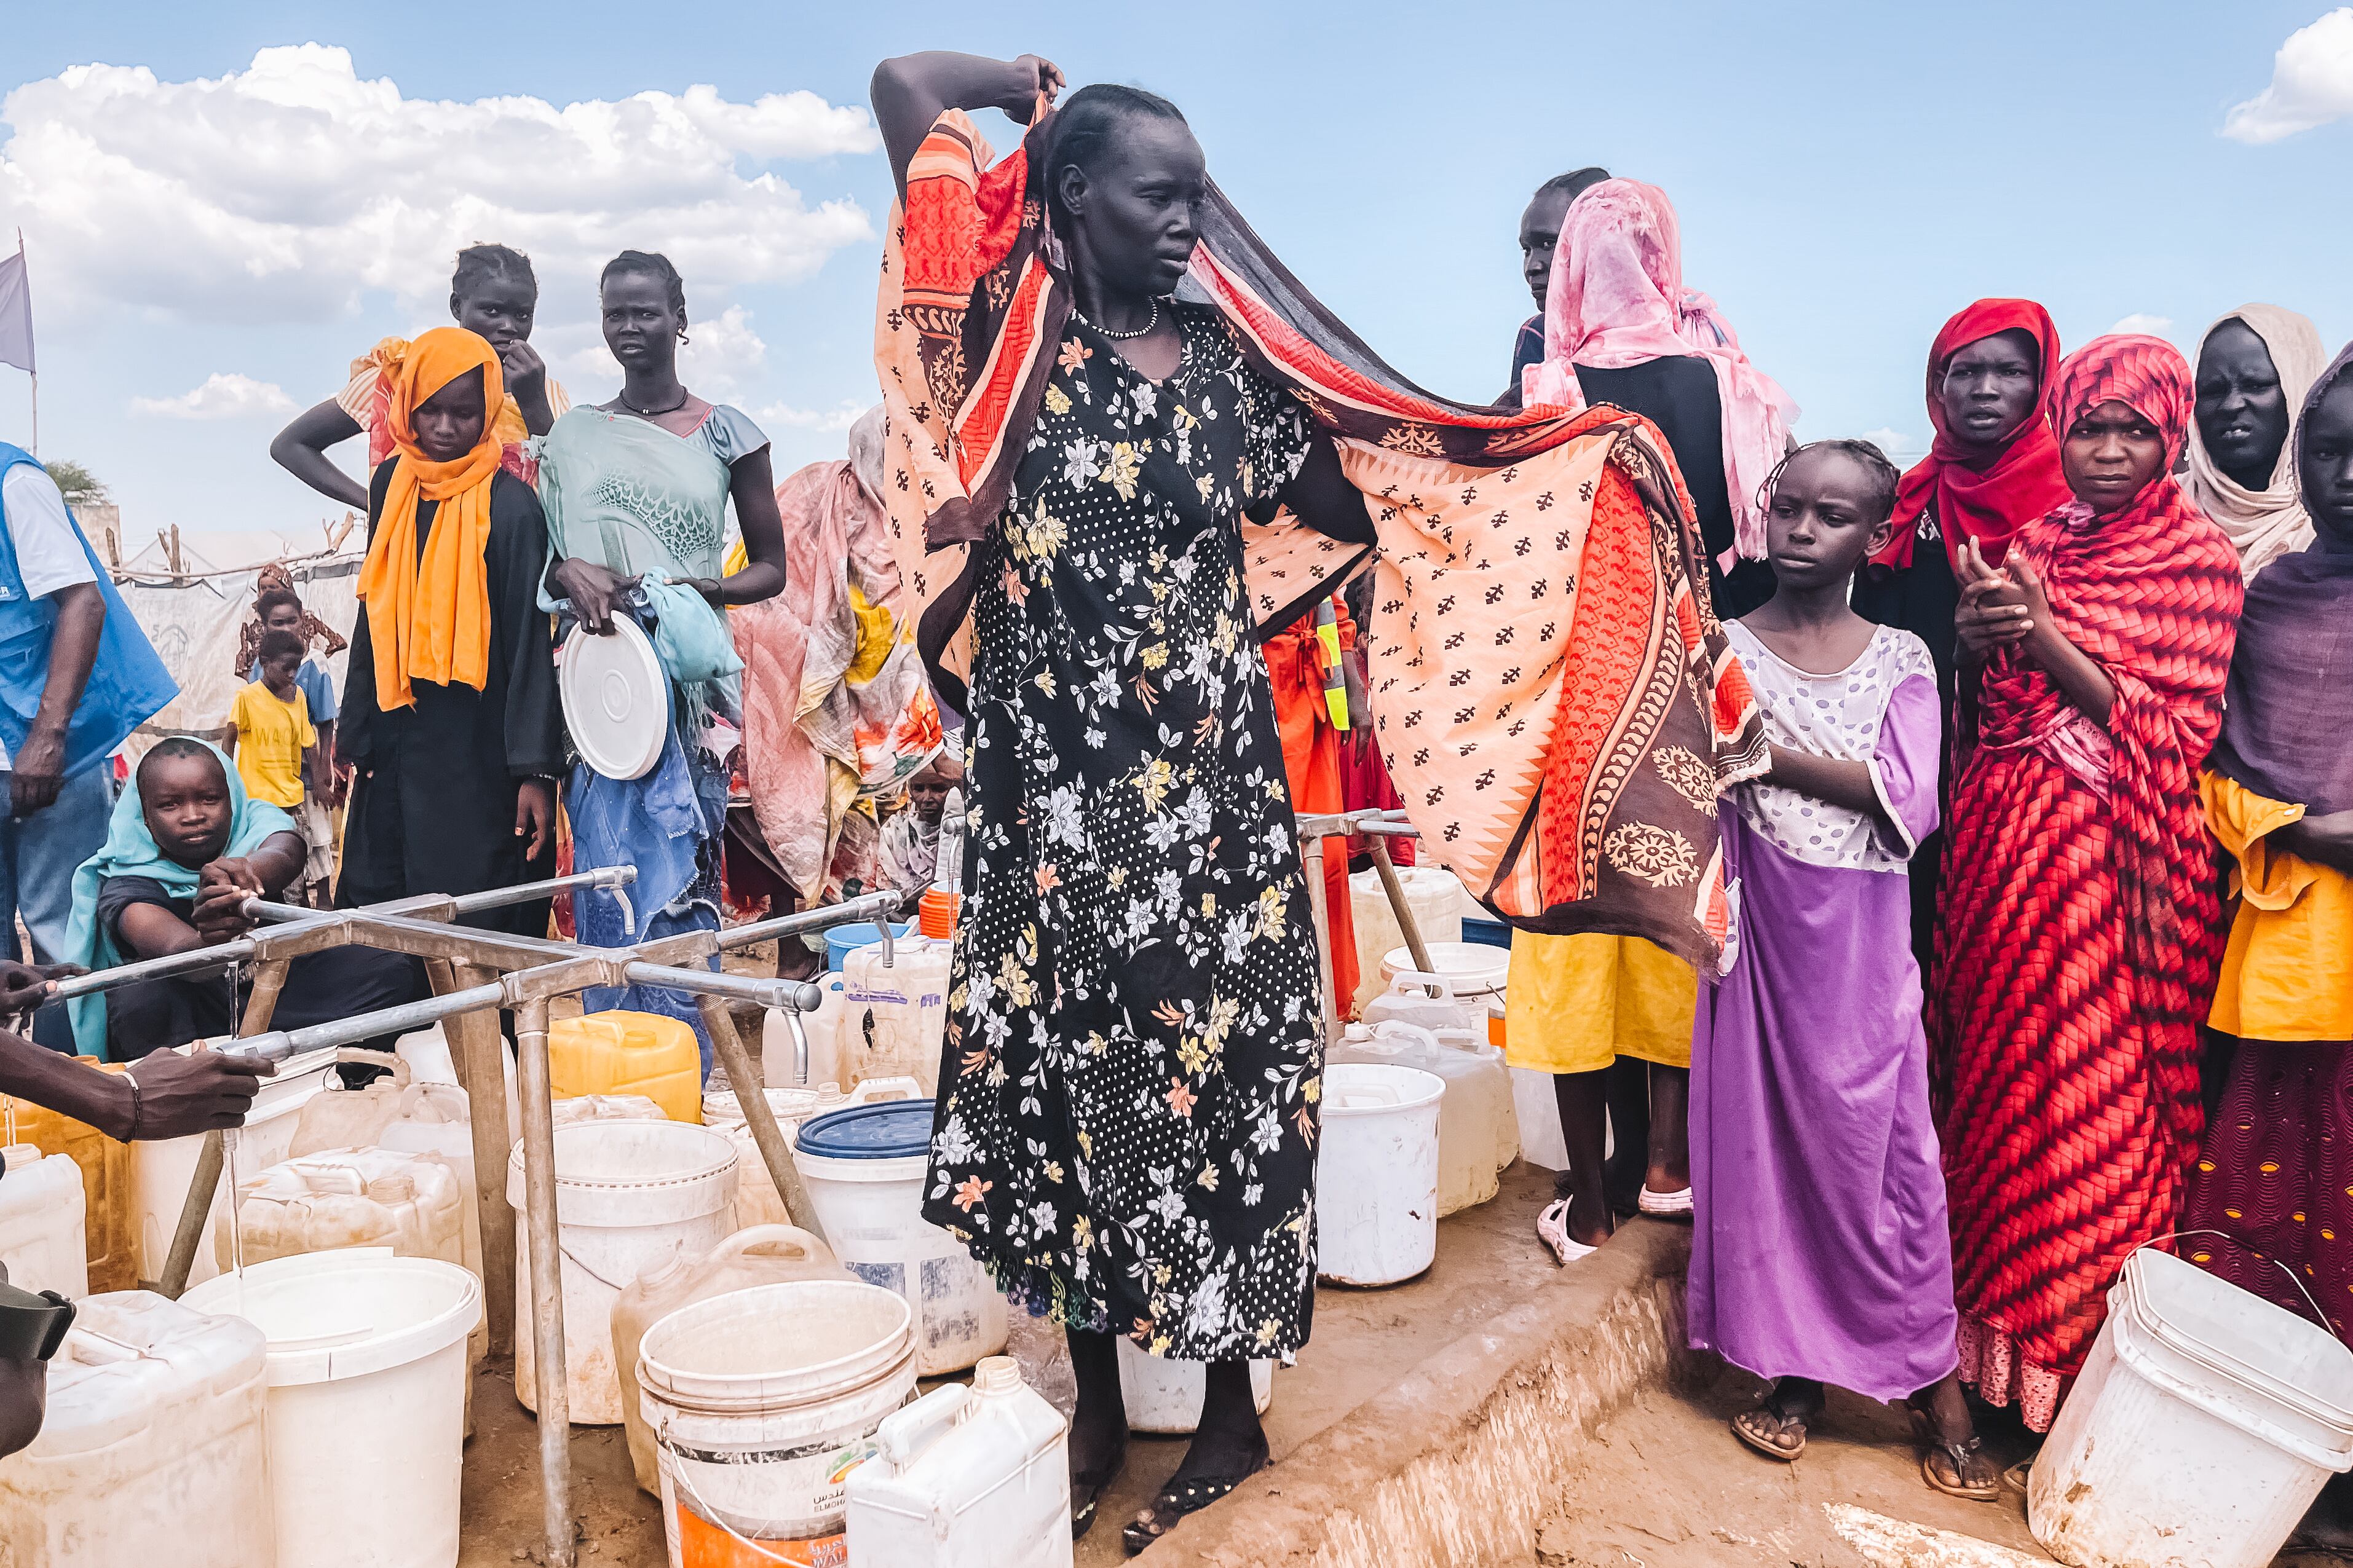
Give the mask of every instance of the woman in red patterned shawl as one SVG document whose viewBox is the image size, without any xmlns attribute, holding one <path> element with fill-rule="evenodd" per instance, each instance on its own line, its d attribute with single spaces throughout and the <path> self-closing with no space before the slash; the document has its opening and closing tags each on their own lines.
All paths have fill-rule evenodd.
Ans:
<svg viewBox="0 0 2353 1568">
<path fill-rule="evenodd" d="M 2106 1291 L 2130 1252 L 2173 1231 L 2201 1127 L 2197 1026 L 2215 976 L 2223 932 L 2197 777 L 2218 731 L 2242 587 L 2227 537 L 2184 498 L 2171 474 L 2191 411 L 2191 373 L 2178 350 L 2155 337 L 2111 334 L 2079 350 L 2060 366 L 2049 408 L 2072 500 L 2020 530 L 2000 568 L 1967 544 L 1957 625 L 1965 661 L 1982 665 L 1978 709 L 1960 736 L 1928 1026 L 1948 1090 L 1941 1131 L 1954 1239 L 1963 1377 L 1996 1405 L 2019 1400 L 2030 1427 L 2045 1431 L 2102 1322 Z"/>
</svg>

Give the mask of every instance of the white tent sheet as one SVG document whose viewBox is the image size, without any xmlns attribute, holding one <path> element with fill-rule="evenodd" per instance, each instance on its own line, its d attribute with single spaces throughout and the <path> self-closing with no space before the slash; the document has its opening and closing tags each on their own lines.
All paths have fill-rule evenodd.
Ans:
<svg viewBox="0 0 2353 1568">
<path fill-rule="evenodd" d="M 179 698 L 139 729 L 123 749 L 133 763 L 155 741 L 175 733 L 218 739 L 240 681 L 234 666 L 243 624 L 248 619 L 260 566 L 285 559 L 308 611 L 349 639 L 356 623 L 358 606 L 354 591 L 364 554 L 356 548 L 333 556 L 275 533 L 184 535 L 181 552 L 183 570 L 222 573 L 213 576 L 172 578 L 160 541 L 125 561 L 118 574 L 118 590 L 181 688 Z M 344 683 L 347 651 L 322 658 L 341 695 Z"/>
</svg>

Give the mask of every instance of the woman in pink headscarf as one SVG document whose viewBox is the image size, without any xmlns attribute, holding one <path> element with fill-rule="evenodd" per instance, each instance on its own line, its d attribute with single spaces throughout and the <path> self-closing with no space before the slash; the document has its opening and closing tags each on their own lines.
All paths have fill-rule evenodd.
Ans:
<svg viewBox="0 0 2353 1568">
<path fill-rule="evenodd" d="M 1760 490 L 1787 447 L 1797 408 L 1778 385 L 1751 364 L 1710 298 L 1683 287 L 1675 211 L 1662 192 L 1630 179 L 1606 179 L 1576 196 L 1564 219 L 1545 300 L 1545 361 L 1523 373 L 1525 406 L 1610 404 L 1650 418 L 1671 447 L 1706 551 L 1714 610 L 1728 620 L 1772 597 L 1776 579 L 1765 563 Z M 1553 936 L 1515 934 L 1506 1037 L 1511 1064 L 1553 1075 L 1569 1163 L 1537 1232 L 1565 1265 L 1586 1255 L 1610 1233 L 1613 1209 L 1683 1216 L 1691 1211 L 1685 1105 L 1697 980 L 1691 965 L 1639 938 L 1599 933 Z M 1604 1177 L 1605 1126 L 1615 1121 L 1620 1153 Z"/>
<path fill-rule="evenodd" d="M 1649 417 L 1666 436 L 1682 472 L 1711 558 L 1711 584 L 1719 617 L 1736 618 L 1773 595 L 1773 576 L 1764 566 L 1763 484 L 1786 450 L 1799 410 L 1778 384 L 1753 365 L 1711 298 L 1683 286 L 1677 216 L 1663 191 L 1630 179 L 1609 179 L 1589 187 L 1569 206 L 1556 253 L 1545 310 L 1546 362 L 1524 373 L 1524 402 L 1571 407 L 1606 402 Z"/>
</svg>

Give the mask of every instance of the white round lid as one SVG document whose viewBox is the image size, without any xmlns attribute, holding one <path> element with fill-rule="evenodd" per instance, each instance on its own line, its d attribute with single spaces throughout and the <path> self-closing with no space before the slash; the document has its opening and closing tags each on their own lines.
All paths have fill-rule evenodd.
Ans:
<svg viewBox="0 0 2353 1568">
<path fill-rule="evenodd" d="M 577 626 L 565 644 L 557 675 L 565 721 L 582 760 L 601 775 L 631 781 L 649 772 L 659 758 L 670 727 L 669 682 L 651 641 L 633 620 L 616 616 L 611 635 L 596 636 Z"/>
</svg>

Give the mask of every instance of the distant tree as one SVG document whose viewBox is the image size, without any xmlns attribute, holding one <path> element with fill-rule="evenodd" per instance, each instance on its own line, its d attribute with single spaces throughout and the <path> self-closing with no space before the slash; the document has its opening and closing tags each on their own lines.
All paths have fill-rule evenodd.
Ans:
<svg viewBox="0 0 2353 1568">
<path fill-rule="evenodd" d="M 58 459 L 44 464 L 65 497 L 102 504 L 110 499 L 109 488 L 84 466 L 72 460 Z"/>
</svg>

